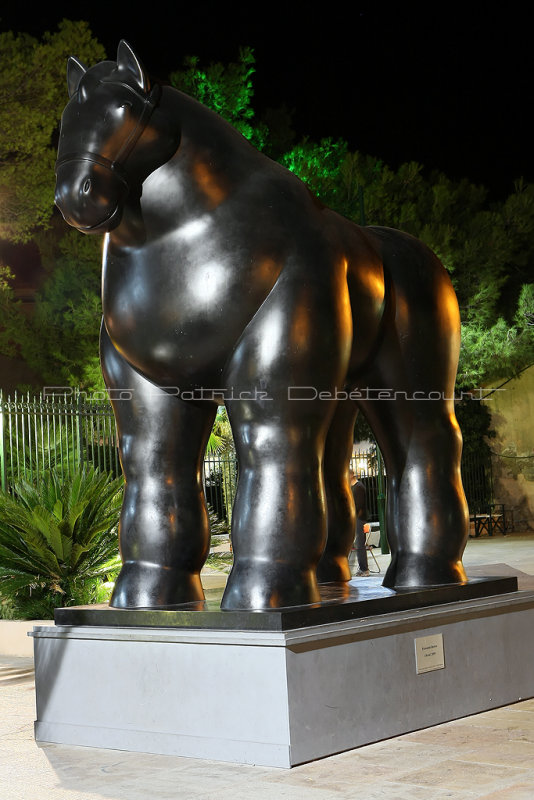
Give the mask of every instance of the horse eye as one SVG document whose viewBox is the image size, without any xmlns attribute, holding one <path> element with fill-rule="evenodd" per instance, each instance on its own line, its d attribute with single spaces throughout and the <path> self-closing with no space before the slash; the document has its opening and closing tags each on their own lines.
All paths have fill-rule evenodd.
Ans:
<svg viewBox="0 0 534 800">
<path fill-rule="evenodd" d="M 125 101 L 118 107 L 122 109 L 127 109 L 132 107 L 132 103 L 128 101 Z"/>
</svg>

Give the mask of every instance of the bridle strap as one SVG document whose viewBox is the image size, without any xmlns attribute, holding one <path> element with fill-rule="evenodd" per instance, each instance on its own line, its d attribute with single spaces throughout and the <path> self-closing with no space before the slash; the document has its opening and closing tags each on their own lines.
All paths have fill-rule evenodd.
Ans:
<svg viewBox="0 0 534 800">
<path fill-rule="evenodd" d="M 134 89 L 133 92 L 143 100 L 143 108 L 137 124 L 115 158 L 113 163 L 119 164 L 123 164 L 126 160 L 144 131 L 155 108 L 160 98 L 161 92 L 161 87 L 156 83 L 146 98 L 140 95 Z"/>
<path fill-rule="evenodd" d="M 143 101 L 143 108 L 135 126 L 113 159 L 109 159 L 97 153 L 90 151 L 84 151 L 67 154 L 56 161 L 56 170 L 65 163 L 75 161 L 87 161 L 102 166 L 110 171 L 129 189 L 124 167 L 124 164 L 142 135 L 160 98 L 161 88 L 157 83 L 152 89 L 147 97 L 143 97 L 130 86 L 124 84 Z"/>
<path fill-rule="evenodd" d="M 127 187 L 128 185 L 123 166 L 116 160 L 111 160 L 104 157 L 99 154 L 88 151 L 81 151 L 74 153 L 69 153 L 56 161 L 56 171 L 61 166 L 66 163 L 74 161 L 88 161 L 92 163 L 97 164 L 114 173 Z"/>
</svg>

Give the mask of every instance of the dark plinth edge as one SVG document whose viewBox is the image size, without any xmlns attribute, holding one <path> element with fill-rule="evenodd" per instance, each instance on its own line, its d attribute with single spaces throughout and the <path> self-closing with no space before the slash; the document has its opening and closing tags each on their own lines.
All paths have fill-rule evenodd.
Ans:
<svg viewBox="0 0 534 800">
<path fill-rule="evenodd" d="M 347 584 L 331 584 L 321 586 L 321 602 L 313 605 L 258 611 L 221 611 L 220 604 L 223 589 L 207 591 L 204 607 L 196 610 L 183 606 L 170 609 L 114 609 L 107 606 L 86 606 L 55 609 L 55 624 L 64 626 L 176 628 L 215 630 L 266 631 L 279 632 L 306 627 L 363 618 L 493 596 L 518 591 L 517 577 L 472 578 L 465 584 L 406 590 L 397 592 L 384 588 L 378 578 L 354 580 Z"/>
</svg>

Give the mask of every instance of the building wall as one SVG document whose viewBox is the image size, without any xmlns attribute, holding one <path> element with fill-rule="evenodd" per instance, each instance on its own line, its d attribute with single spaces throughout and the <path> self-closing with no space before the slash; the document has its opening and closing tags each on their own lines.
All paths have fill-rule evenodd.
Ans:
<svg viewBox="0 0 534 800">
<path fill-rule="evenodd" d="M 534 366 L 531 366 L 517 378 L 508 382 L 496 382 L 492 385 L 500 387 L 484 400 L 491 414 L 492 426 L 497 436 L 488 442 L 493 453 L 494 494 L 496 502 L 504 503 L 506 507 L 513 510 L 516 530 L 534 530 Z M 485 392 L 489 393 L 491 387 L 486 387 Z"/>
</svg>

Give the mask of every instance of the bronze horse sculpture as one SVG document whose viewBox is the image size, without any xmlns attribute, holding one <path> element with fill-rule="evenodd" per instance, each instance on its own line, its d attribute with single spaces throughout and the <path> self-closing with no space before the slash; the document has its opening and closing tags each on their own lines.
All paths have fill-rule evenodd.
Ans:
<svg viewBox="0 0 534 800">
<path fill-rule="evenodd" d="M 220 608 L 261 610 L 319 602 L 319 583 L 350 581 L 348 557 L 354 535 L 354 508 L 347 474 L 357 411 L 368 418 L 384 456 L 388 479 L 387 530 L 392 557 L 383 585 L 395 589 L 462 583 L 466 578 L 461 559 L 467 536 L 468 514 L 460 476 L 461 437 L 454 413 L 453 393 L 459 348 L 459 310 L 446 270 L 424 244 L 404 233 L 385 228 L 358 226 L 323 206 L 294 175 L 253 148 L 231 125 L 190 97 L 171 87 L 151 86 L 145 70 L 127 43 L 120 41 L 116 62 L 104 61 L 88 69 L 73 57 L 68 64 L 69 101 L 63 113 L 58 153 L 56 203 L 68 223 L 84 233 L 104 234 L 101 362 L 118 426 L 121 461 L 126 483 L 120 526 L 121 569 L 110 604 L 119 608 L 166 608 L 204 600 L 200 572 L 209 551 L 209 527 L 202 480 L 203 455 L 218 406 L 225 402 L 237 449 L 239 476 L 232 526 L 234 561 Z"/>
</svg>

